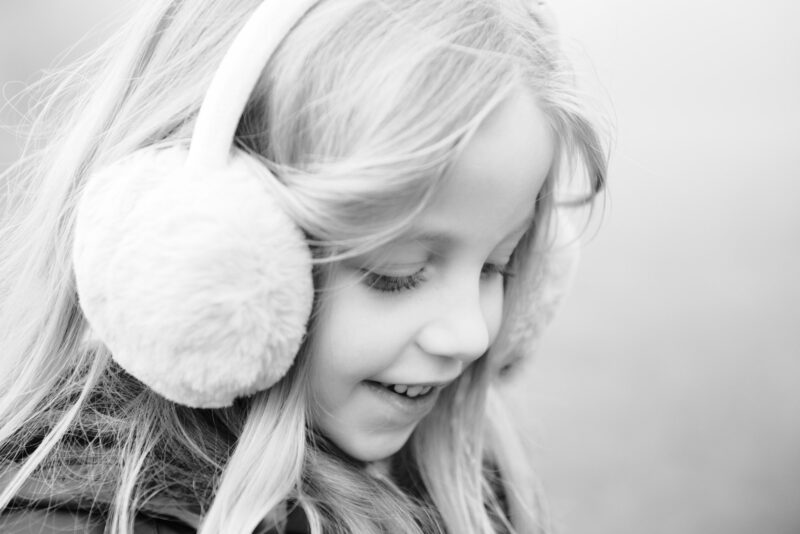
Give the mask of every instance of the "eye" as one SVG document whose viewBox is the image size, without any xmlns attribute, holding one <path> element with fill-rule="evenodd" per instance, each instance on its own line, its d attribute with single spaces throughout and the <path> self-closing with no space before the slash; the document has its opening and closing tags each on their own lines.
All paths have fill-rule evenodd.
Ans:
<svg viewBox="0 0 800 534">
<path fill-rule="evenodd" d="M 483 267 L 481 273 L 481 277 L 485 279 L 489 279 L 493 277 L 501 276 L 505 282 L 507 280 L 514 276 L 510 269 L 508 265 L 501 265 L 490 263 L 486 263 Z"/>
<path fill-rule="evenodd" d="M 410 290 L 415 288 L 425 281 L 425 270 L 423 268 L 409 275 L 393 275 L 380 273 L 365 269 L 361 270 L 364 283 L 371 289 L 382 292 L 388 293 L 392 293 Z"/>
</svg>

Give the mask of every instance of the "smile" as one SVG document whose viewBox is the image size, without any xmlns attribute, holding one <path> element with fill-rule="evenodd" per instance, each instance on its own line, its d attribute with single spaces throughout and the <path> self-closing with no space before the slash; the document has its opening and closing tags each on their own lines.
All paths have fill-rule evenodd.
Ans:
<svg viewBox="0 0 800 534">
<path fill-rule="evenodd" d="M 412 398 L 427 395 L 433 388 L 433 386 L 427 385 L 423 386 L 415 385 L 410 386 L 403 384 L 390 384 L 381 382 L 380 385 L 397 394 Z"/>
<path fill-rule="evenodd" d="M 409 424 L 415 424 L 433 409 L 442 388 L 434 384 L 417 385 L 399 384 L 394 384 L 386 382 L 366 380 L 362 384 L 383 402 L 373 405 L 381 414 L 381 425 L 405 426 Z"/>
</svg>

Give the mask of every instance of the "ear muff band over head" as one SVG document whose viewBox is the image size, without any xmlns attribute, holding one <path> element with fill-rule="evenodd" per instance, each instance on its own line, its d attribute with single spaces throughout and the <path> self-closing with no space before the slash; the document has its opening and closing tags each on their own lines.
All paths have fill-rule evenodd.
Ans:
<svg viewBox="0 0 800 534">
<path fill-rule="evenodd" d="M 245 106 L 267 62 L 287 34 L 316 1 L 266 0 L 256 9 L 233 42 L 213 78 L 199 112 L 190 146 L 148 147 L 91 175 L 88 179 L 76 211 L 73 263 L 79 304 L 95 336 L 102 341 L 122 368 L 159 394 L 175 402 L 194 407 L 220 407 L 230 405 L 235 398 L 269 388 L 288 371 L 304 337 L 313 299 L 311 256 L 302 233 L 283 210 L 277 190 L 282 186 L 261 162 L 234 147 L 234 135 Z"/>
</svg>

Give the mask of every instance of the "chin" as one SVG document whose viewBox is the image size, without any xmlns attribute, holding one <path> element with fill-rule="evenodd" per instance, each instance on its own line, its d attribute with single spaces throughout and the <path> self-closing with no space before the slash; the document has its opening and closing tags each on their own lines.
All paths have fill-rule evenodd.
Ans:
<svg viewBox="0 0 800 534">
<path fill-rule="evenodd" d="M 350 432 L 344 430 L 328 437 L 334 444 L 346 454 L 356 460 L 367 463 L 377 462 L 388 459 L 398 452 L 406 443 L 413 432 L 413 428 L 400 431 L 366 432 Z"/>
</svg>

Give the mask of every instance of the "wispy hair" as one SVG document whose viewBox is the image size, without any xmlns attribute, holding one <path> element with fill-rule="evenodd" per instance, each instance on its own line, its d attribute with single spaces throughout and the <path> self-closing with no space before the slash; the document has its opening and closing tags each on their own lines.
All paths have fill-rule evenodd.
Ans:
<svg viewBox="0 0 800 534">
<path fill-rule="evenodd" d="M 41 104 L 26 155 L 1 178 L 9 191 L 0 236 L 0 351 L 0 510 L 15 498 L 80 501 L 107 508 L 113 532 L 130 533 L 138 511 L 178 517 L 208 533 L 252 530 L 260 523 L 282 526 L 290 501 L 305 508 L 314 532 L 538 532 L 546 529 L 527 458 L 496 391 L 497 358 L 491 350 L 448 389 L 384 477 L 342 456 L 315 434 L 304 387 L 307 355 L 302 350 L 294 367 L 278 385 L 223 410 L 196 410 L 169 404 L 117 367 L 104 347 L 87 343 L 89 327 L 79 308 L 70 262 L 76 199 L 93 170 L 147 145 L 187 143 L 206 88 L 228 44 L 260 0 L 152 0 L 113 38 L 88 57 L 46 82 L 53 91 Z M 407 229 L 448 177 L 448 170 L 483 121 L 513 91 L 523 89 L 533 94 L 555 133 L 557 158 L 535 203 L 536 217 L 519 250 L 545 249 L 557 182 L 574 166 L 585 170 L 588 188 L 574 203 L 590 203 L 604 185 L 607 159 L 603 135 L 592 120 L 551 29 L 520 0 L 322 0 L 291 33 L 266 67 L 239 126 L 237 145 L 259 157 L 277 175 L 282 200 L 324 264 L 383 245 Z M 535 269 L 536 254 L 515 254 L 513 269 Z M 509 299 L 519 292 L 513 281 L 505 288 Z"/>
</svg>

